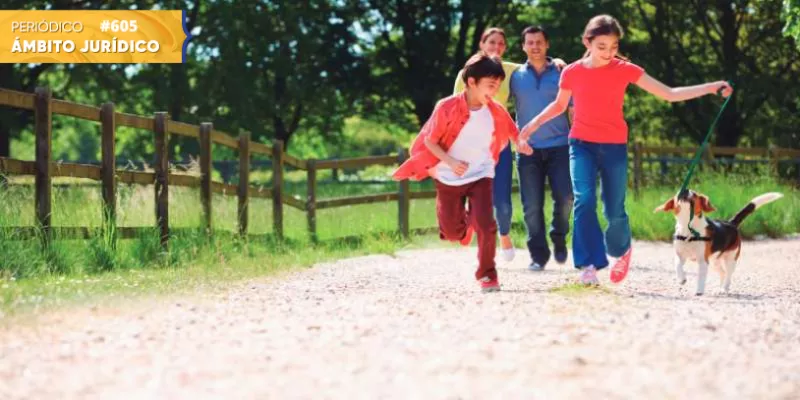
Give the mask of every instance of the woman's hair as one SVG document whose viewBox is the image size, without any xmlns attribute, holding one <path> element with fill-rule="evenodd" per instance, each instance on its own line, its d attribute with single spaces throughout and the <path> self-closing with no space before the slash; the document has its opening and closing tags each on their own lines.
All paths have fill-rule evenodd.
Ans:
<svg viewBox="0 0 800 400">
<path fill-rule="evenodd" d="M 485 29 L 481 36 L 480 43 L 483 44 L 491 35 L 495 34 L 499 34 L 503 37 L 504 41 L 507 41 L 505 33 L 503 29 L 495 27 L 492 27 Z"/>
<path fill-rule="evenodd" d="M 624 37 L 624 32 L 618 20 L 611 16 L 606 14 L 594 16 L 586 26 L 583 34 L 583 38 L 590 42 L 596 37 L 605 35 L 616 36 L 620 40 Z M 628 61 L 628 58 L 622 55 L 618 52 L 616 57 Z M 589 56 L 590 52 L 588 48 L 583 57 Z"/>
</svg>

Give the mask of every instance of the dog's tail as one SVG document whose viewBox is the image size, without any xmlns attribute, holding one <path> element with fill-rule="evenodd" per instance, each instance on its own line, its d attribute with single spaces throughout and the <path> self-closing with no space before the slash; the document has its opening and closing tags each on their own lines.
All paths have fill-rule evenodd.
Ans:
<svg viewBox="0 0 800 400">
<path fill-rule="evenodd" d="M 779 199 L 784 196 L 780 193 L 774 192 L 770 192 L 758 196 L 753 199 L 734 216 L 729 222 L 738 227 L 743 221 L 747 217 L 757 209 L 764 205 Z"/>
</svg>

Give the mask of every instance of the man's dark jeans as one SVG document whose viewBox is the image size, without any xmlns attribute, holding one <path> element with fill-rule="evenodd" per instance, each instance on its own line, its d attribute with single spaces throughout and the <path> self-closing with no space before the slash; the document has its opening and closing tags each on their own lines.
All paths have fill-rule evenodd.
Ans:
<svg viewBox="0 0 800 400">
<path fill-rule="evenodd" d="M 534 149 L 534 153 L 530 156 L 519 154 L 517 164 L 520 186 L 520 191 L 527 231 L 527 246 L 533 261 L 543 266 L 548 262 L 551 254 L 545 234 L 544 208 L 545 182 L 546 178 L 550 186 L 552 198 L 554 202 L 551 227 L 549 234 L 555 248 L 566 250 L 566 237 L 569 231 L 571 213 L 574 199 L 570 174 L 569 145 L 548 148 Z"/>
</svg>

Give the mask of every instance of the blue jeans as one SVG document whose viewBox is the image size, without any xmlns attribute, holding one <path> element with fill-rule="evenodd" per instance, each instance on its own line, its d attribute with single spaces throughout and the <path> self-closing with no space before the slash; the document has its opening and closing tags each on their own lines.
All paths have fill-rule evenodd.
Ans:
<svg viewBox="0 0 800 400">
<path fill-rule="evenodd" d="M 575 212 L 573 242 L 573 257 L 576 268 L 592 265 L 601 270 L 609 264 L 606 253 L 616 258 L 621 256 L 631 247 L 631 232 L 628 217 L 624 207 L 627 184 L 627 144 L 607 144 L 593 143 L 570 138 L 570 168 L 575 198 Z M 598 173 L 601 181 L 603 207 L 608 226 L 603 236 L 597 214 L 597 201 L 596 190 Z"/>
<path fill-rule="evenodd" d="M 533 261 L 544 266 L 549 260 L 551 253 L 546 239 L 544 215 L 545 185 L 545 178 L 549 181 L 552 199 L 554 203 L 551 226 L 549 234 L 555 248 L 566 250 L 566 237 L 569 231 L 570 217 L 574 200 L 570 174 L 570 163 L 569 146 L 565 145 L 551 148 L 535 149 L 532 155 L 518 155 L 517 164 L 520 186 L 520 193 L 523 206 L 525 223 L 527 231 L 527 246 Z"/>
<path fill-rule="evenodd" d="M 498 162 L 495 168 L 495 176 L 493 182 L 493 201 L 495 213 L 495 217 L 498 227 L 498 231 L 501 236 L 508 235 L 511 229 L 512 209 L 511 195 L 512 191 L 512 153 L 510 144 L 500 152 Z"/>
</svg>

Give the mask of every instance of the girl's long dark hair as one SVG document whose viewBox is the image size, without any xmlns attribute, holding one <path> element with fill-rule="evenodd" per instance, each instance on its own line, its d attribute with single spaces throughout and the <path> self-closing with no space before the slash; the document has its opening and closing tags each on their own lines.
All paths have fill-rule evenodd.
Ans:
<svg viewBox="0 0 800 400">
<path fill-rule="evenodd" d="M 613 17 L 606 14 L 593 17 L 586 26 L 583 34 L 583 38 L 590 42 L 598 36 L 608 35 L 615 36 L 620 40 L 624 37 L 624 32 L 619 22 Z M 618 52 L 616 57 L 629 62 L 629 59 Z M 583 56 L 585 59 L 590 53 L 590 51 L 587 49 Z"/>
</svg>

